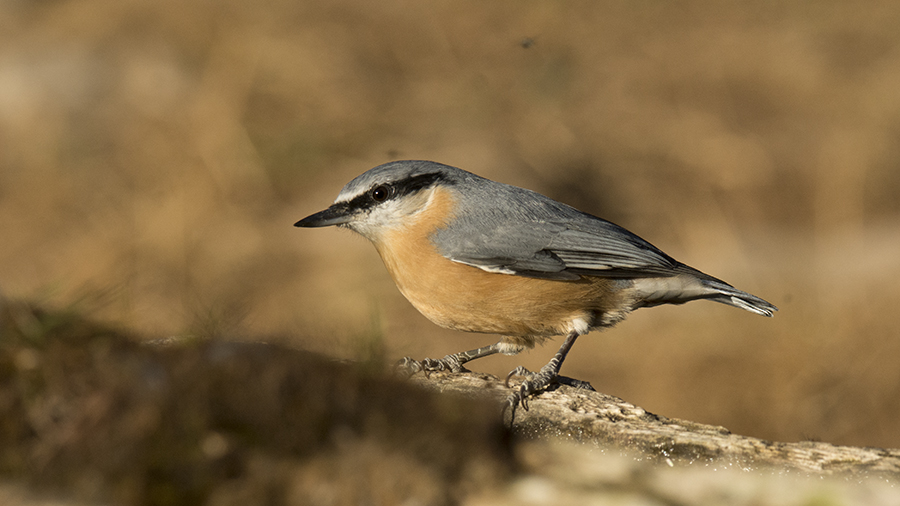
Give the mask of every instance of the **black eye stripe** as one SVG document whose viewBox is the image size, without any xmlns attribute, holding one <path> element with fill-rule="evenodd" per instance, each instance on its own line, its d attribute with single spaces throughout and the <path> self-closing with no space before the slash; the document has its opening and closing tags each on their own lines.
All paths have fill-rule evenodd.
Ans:
<svg viewBox="0 0 900 506">
<path fill-rule="evenodd" d="M 410 177 L 398 183 L 397 188 L 401 191 L 395 192 L 399 195 L 405 195 L 430 187 L 438 181 L 443 179 L 443 175 L 439 173 L 432 173 L 430 174 L 424 174 Z"/>
<path fill-rule="evenodd" d="M 348 210 L 354 211 L 373 207 L 380 204 L 385 201 L 405 196 L 430 187 L 443 178 L 442 174 L 438 173 L 432 173 L 413 176 L 387 184 L 377 184 L 364 193 L 346 202 Z"/>
</svg>

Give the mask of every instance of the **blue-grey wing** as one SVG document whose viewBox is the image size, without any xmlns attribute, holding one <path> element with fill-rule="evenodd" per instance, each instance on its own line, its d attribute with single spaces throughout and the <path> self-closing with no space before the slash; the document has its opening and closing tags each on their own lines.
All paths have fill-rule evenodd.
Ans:
<svg viewBox="0 0 900 506">
<path fill-rule="evenodd" d="M 580 275 L 566 272 L 567 267 L 565 262 L 551 250 L 547 249 L 550 240 L 562 230 L 559 226 L 548 223 L 511 224 L 490 222 L 475 226 L 457 221 L 453 226 L 438 230 L 433 237 L 434 242 L 443 255 L 453 261 L 477 267 L 487 271 L 559 279 L 578 279 Z"/>
<path fill-rule="evenodd" d="M 528 192 L 520 205 L 510 205 L 507 199 L 502 208 L 474 209 L 433 234 L 433 241 L 443 255 L 454 261 L 478 267 L 488 271 L 552 279 L 577 279 L 583 275 L 610 277 L 672 276 L 680 264 L 654 246 L 632 233 L 612 223 L 581 212 L 542 196 Z"/>
</svg>

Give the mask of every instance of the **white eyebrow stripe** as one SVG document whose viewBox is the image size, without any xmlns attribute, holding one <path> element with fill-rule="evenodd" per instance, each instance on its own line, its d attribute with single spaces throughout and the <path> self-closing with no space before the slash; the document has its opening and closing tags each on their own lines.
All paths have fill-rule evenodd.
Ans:
<svg viewBox="0 0 900 506">
<path fill-rule="evenodd" d="M 365 188 L 353 194 L 348 194 L 344 192 L 339 193 L 333 203 L 341 203 L 348 202 L 353 199 L 365 193 L 369 188 Z"/>
</svg>

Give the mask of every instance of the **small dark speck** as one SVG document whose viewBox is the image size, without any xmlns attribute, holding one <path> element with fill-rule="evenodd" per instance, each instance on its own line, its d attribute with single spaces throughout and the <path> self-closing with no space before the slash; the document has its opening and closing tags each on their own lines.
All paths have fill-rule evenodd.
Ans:
<svg viewBox="0 0 900 506">
<path fill-rule="evenodd" d="M 527 49 L 531 48 L 532 47 L 536 44 L 536 40 L 534 38 L 530 37 L 526 37 L 522 39 L 521 40 L 519 44 L 522 48 Z"/>
</svg>

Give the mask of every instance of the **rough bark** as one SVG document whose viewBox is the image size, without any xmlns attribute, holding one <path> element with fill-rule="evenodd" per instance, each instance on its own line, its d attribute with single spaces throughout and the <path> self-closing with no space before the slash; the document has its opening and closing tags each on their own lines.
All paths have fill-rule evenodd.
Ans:
<svg viewBox="0 0 900 506">
<path fill-rule="evenodd" d="M 822 442 L 775 442 L 734 434 L 724 427 L 703 424 L 656 415 L 614 396 L 564 385 L 558 386 L 531 399 L 528 410 L 518 409 L 512 427 L 517 434 L 530 438 L 555 437 L 602 446 L 612 446 L 666 463 L 707 461 L 732 464 L 744 469 L 777 466 L 805 472 L 826 474 L 843 473 L 900 476 L 900 450 L 839 446 Z M 449 374 L 437 373 L 426 377 L 420 373 L 410 380 L 424 388 L 446 392 L 455 392 L 466 396 L 495 398 L 500 404 L 510 392 L 497 377 L 476 373 Z"/>
</svg>

